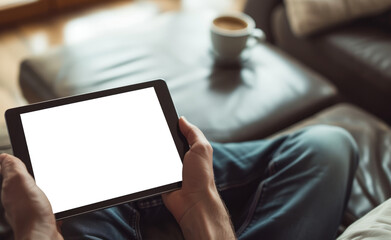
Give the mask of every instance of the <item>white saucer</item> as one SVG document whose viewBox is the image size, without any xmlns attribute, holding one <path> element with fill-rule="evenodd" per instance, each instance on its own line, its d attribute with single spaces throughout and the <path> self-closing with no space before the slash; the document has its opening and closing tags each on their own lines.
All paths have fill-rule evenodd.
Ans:
<svg viewBox="0 0 391 240">
<path fill-rule="evenodd" d="M 209 50 L 209 51 L 212 56 L 217 64 L 220 65 L 228 65 L 226 66 L 235 65 L 242 65 L 246 62 L 250 60 L 252 54 L 251 53 L 251 49 L 245 49 L 239 56 L 239 57 L 232 59 L 222 58 L 217 55 L 211 47 Z"/>
</svg>

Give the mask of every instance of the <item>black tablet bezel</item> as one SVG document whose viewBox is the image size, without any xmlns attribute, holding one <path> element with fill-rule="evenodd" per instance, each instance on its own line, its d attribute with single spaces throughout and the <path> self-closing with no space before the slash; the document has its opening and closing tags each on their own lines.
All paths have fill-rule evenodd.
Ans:
<svg viewBox="0 0 391 240">
<path fill-rule="evenodd" d="M 165 81 L 161 79 L 127 86 L 74 96 L 57 99 L 38 103 L 10 109 L 5 112 L 5 117 L 10 139 L 14 155 L 23 161 L 27 168 L 30 174 L 34 177 L 34 175 L 21 120 L 21 114 L 49 108 L 75 103 L 108 96 L 147 88 L 154 87 L 158 99 L 177 149 L 182 162 L 186 152 L 189 150 L 189 146 L 185 138 L 180 131 L 178 123 L 178 117 L 172 99 Z M 58 220 L 80 214 L 93 211 L 144 198 L 157 195 L 177 189 L 182 186 L 182 181 L 139 192 L 92 204 L 61 212 L 55 214 L 56 219 Z"/>
</svg>

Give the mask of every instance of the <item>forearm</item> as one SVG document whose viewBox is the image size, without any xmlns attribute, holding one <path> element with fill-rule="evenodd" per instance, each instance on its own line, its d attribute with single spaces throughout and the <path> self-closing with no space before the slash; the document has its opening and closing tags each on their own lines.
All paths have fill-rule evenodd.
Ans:
<svg viewBox="0 0 391 240">
<path fill-rule="evenodd" d="M 205 198 L 202 202 L 197 203 L 194 207 L 185 214 L 179 224 L 180 224 L 182 231 L 184 235 L 185 239 L 189 240 L 194 239 L 223 239 L 225 240 L 236 239 L 230 219 L 226 209 L 217 192 L 211 192 L 209 197 Z"/>
</svg>

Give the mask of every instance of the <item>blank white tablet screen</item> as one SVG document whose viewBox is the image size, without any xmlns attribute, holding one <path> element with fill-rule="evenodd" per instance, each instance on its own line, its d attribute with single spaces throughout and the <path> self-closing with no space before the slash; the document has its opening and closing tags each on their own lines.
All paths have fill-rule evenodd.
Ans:
<svg viewBox="0 0 391 240">
<path fill-rule="evenodd" d="M 182 163 L 166 121 L 154 88 L 143 89 L 114 95 L 22 114 L 21 117 L 36 183 L 44 191 L 52 205 L 54 213 L 60 212 L 82 206 L 177 182 L 182 180 Z"/>
</svg>

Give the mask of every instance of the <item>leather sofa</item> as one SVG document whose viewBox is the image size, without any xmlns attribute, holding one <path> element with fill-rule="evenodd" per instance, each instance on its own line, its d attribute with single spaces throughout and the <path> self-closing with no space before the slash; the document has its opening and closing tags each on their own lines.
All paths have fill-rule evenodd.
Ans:
<svg viewBox="0 0 391 240">
<path fill-rule="evenodd" d="M 345 96 L 347 100 L 361 107 L 383 119 L 391 124 L 391 111 L 387 110 L 391 101 L 391 11 L 375 16 L 365 18 L 322 31 L 308 37 L 298 37 L 293 34 L 288 21 L 284 0 L 248 0 L 245 11 L 254 18 L 258 27 L 264 30 L 269 41 L 273 43 L 311 68 L 320 73 L 336 85 L 340 92 Z"/>
<path fill-rule="evenodd" d="M 388 107 L 391 97 L 391 11 L 372 17 L 362 19 L 316 33 L 307 37 L 296 37 L 290 27 L 286 12 L 286 8 L 283 0 L 248 0 L 246 5 L 245 12 L 254 18 L 258 27 L 264 31 L 268 41 L 325 77 L 337 87 L 344 101 L 352 104 L 343 104 L 328 108 L 296 126 L 296 127 L 314 124 L 329 124 L 341 126 L 349 131 L 358 143 L 360 152 L 360 164 L 354 181 L 352 194 L 342 225 L 342 229 L 387 199 L 391 197 L 391 149 L 390 134 L 391 112 Z"/>
</svg>

